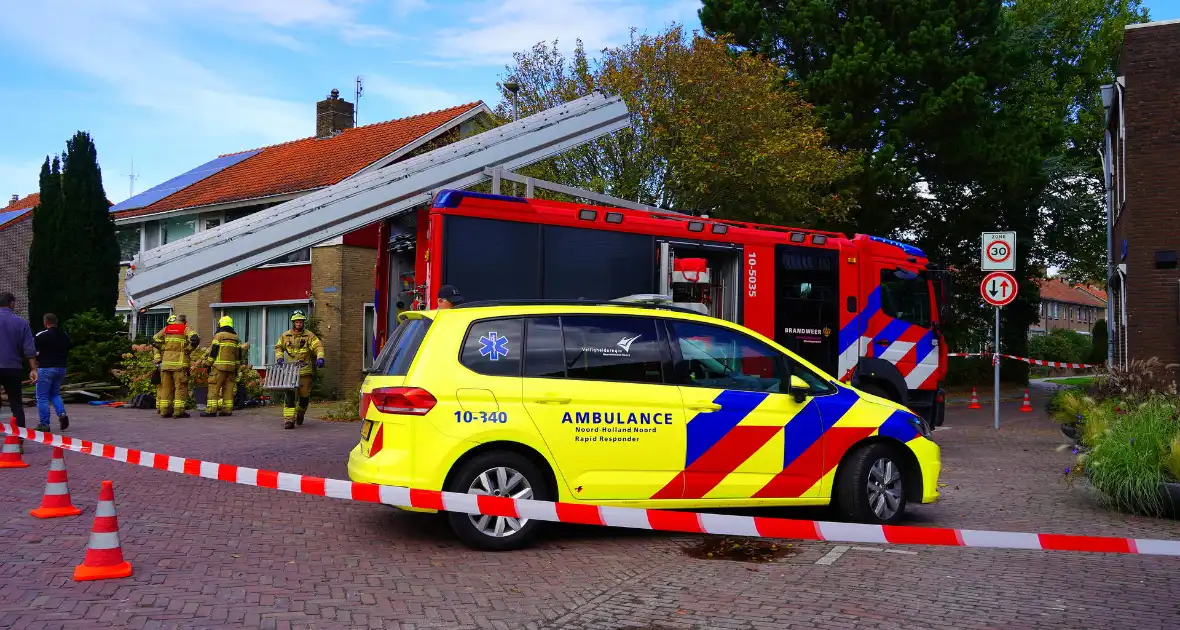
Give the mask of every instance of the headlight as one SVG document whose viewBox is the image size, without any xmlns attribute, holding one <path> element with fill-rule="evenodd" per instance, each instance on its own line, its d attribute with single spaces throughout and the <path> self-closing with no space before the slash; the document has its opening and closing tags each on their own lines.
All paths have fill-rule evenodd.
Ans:
<svg viewBox="0 0 1180 630">
<path fill-rule="evenodd" d="M 931 432 L 926 423 L 921 417 L 912 414 L 908 419 L 912 426 L 918 431 L 921 436 L 929 439 L 931 436 Z"/>
</svg>

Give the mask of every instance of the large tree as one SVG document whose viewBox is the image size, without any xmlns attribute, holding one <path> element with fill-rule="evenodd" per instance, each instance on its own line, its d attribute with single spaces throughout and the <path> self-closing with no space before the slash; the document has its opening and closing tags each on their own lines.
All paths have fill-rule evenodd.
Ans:
<svg viewBox="0 0 1180 630">
<path fill-rule="evenodd" d="M 64 322 L 76 315 L 92 309 L 112 317 L 118 298 L 119 251 L 108 203 L 102 184 L 96 149 L 88 133 L 79 131 L 67 143 L 67 151 L 61 156 L 59 172 L 57 157 L 42 167 L 40 205 L 34 212 L 34 233 L 29 266 L 30 315 L 36 323 L 45 312 L 54 312 Z"/>
<path fill-rule="evenodd" d="M 974 288 L 980 281 L 978 239 L 981 231 L 1009 229 L 1018 232 L 1020 299 L 1004 309 L 1005 351 L 1024 354 L 1028 326 L 1037 320 L 1035 280 L 1049 264 L 1091 271 L 1103 248 L 1101 190 L 1093 176 L 1101 125 L 1097 86 L 1109 76 L 1121 27 L 1142 15 L 1136 0 L 1084 0 L 1075 4 L 1041 0 L 785 0 L 704 0 L 700 18 L 708 31 L 730 35 L 741 47 L 776 61 L 814 104 L 837 147 L 861 150 L 863 168 L 856 181 L 863 210 L 839 227 L 916 239 L 936 261 L 955 266 L 961 288 L 949 332 L 953 344 L 988 326 L 992 313 L 981 307 Z M 1023 378 L 1025 364 L 1004 364 L 1010 378 Z"/>
<path fill-rule="evenodd" d="M 632 113 L 632 127 L 529 169 L 529 174 L 649 204 L 711 216 L 784 224 L 808 225 L 845 216 L 851 207 L 851 196 L 839 187 L 855 170 L 854 160 L 829 147 L 821 125 L 798 91 L 784 85 L 785 75 L 777 66 L 751 54 L 732 54 L 724 41 L 686 33 L 676 25 L 654 36 L 634 34 L 628 44 L 604 50 L 592 61 L 579 41 L 569 59 L 560 52 L 557 43 L 539 43 L 529 51 L 516 54 L 501 83 L 502 99 L 496 110 L 503 118 L 531 114 L 598 90 L 622 96 Z M 516 99 L 502 86 L 511 80 L 521 86 Z"/>
<path fill-rule="evenodd" d="M 34 209 L 32 218 L 33 238 L 30 246 L 27 285 L 29 298 L 28 311 L 30 320 L 36 327 L 44 313 L 58 312 L 63 304 L 58 301 L 65 288 L 54 270 L 58 256 L 56 233 L 60 233 L 61 193 L 61 176 L 60 161 L 56 155 L 51 159 L 47 156 L 41 170 L 39 182 L 39 205 Z"/>
</svg>

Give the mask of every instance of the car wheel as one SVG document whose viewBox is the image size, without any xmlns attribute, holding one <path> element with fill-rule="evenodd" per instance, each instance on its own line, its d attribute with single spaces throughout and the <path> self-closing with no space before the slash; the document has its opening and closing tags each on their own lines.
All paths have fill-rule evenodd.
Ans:
<svg viewBox="0 0 1180 630">
<path fill-rule="evenodd" d="M 462 464 L 447 488 L 451 492 L 527 499 L 548 500 L 550 495 L 546 478 L 529 459 L 509 451 L 496 451 L 482 454 Z M 461 541 L 473 548 L 490 551 L 503 551 L 521 548 L 531 542 L 542 524 L 536 520 L 449 512 L 447 516 L 450 526 Z"/>
<path fill-rule="evenodd" d="M 907 480 L 895 448 L 887 444 L 878 442 L 864 445 L 856 449 L 841 466 L 837 474 L 837 502 L 842 514 L 855 521 L 879 524 L 894 524 L 901 519 L 906 506 L 905 487 Z"/>
</svg>

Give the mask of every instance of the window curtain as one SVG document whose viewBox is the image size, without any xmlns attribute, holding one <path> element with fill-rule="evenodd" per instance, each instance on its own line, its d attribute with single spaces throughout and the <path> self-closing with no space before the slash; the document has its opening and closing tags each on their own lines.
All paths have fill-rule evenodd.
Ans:
<svg viewBox="0 0 1180 630">
<path fill-rule="evenodd" d="M 307 305 L 283 305 L 267 307 L 266 319 L 267 325 L 267 339 L 268 357 L 273 358 L 273 348 L 284 332 L 291 328 L 290 318 L 296 309 L 302 311 L 304 315 L 308 314 Z"/>
<path fill-rule="evenodd" d="M 225 309 L 224 313 L 233 319 L 235 330 L 238 334 L 240 342 L 249 342 L 248 360 L 252 366 L 263 366 L 264 357 L 268 356 L 262 340 L 263 326 L 263 309 L 259 307 L 240 307 Z"/>
</svg>

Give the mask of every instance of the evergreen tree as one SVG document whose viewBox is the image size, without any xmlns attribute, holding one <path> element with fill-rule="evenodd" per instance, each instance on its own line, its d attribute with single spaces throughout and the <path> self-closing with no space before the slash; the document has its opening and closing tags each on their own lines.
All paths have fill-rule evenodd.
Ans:
<svg viewBox="0 0 1180 630">
<path fill-rule="evenodd" d="M 68 279 L 69 297 L 63 319 L 93 309 L 106 316 L 113 316 L 118 298 L 118 283 L 120 254 L 113 221 L 102 183 L 96 148 L 89 134 L 80 130 L 69 140 L 62 170 L 62 219 L 58 237 L 61 248 L 58 255 L 58 279 Z"/>
<path fill-rule="evenodd" d="M 1106 319 L 1102 318 L 1096 320 L 1091 334 L 1092 344 L 1090 355 L 1087 362 L 1092 364 L 1101 365 L 1105 365 L 1108 357 L 1108 346 L 1109 340 Z"/>
<path fill-rule="evenodd" d="M 56 236 L 59 231 L 61 206 L 61 175 L 60 162 L 57 156 L 47 157 L 41 169 L 39 191 L 39 205 L 34 209 L 32 218 L 33 236 L 30 248 L 27 281 L 29 299 L 28 310 L 29 319 L 35 330 L 39 327 L 42 316 L 49 312 L 58 313 L 63 305 L 59 300 L 64 288 L 56 276 L 57 242 Z"/>
</svg>

